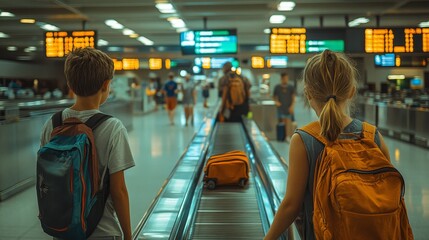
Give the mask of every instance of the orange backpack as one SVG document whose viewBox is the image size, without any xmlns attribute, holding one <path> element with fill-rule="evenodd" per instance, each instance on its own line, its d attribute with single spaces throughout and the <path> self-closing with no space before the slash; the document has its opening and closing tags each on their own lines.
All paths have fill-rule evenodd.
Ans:
<svg viewBox="0 0 429 240">
<path fill-rule="evenodd" d="M 233 107 L 239 105 L 240 105 L 244 103 L 246 99 L 246 88 L 244 82 L 244 81 L 239 75 L 231 73 L 230 75 L 229 73 L 227 96 L 227 107 L 231 109 L 235 108 Z"/>
<path fill-rule="evenodd" d="M 405 185 L 403 177 L 393 166 L 374 141 L 377 128 L 367 123 L 363 123 L 362 135 L 352 139 L 339 139 L 333 142 L 329 142 L 320 135 L 320 122 L 314 122 L 301 129 L 317 139 L 325 145 L 324 151 L 320 155 L 317 161 L 314 176 L 313 201 L 314 210 L 313 215 L 314 232 L 316 239 L 360 239 L 402 239 L 414 239 L 408 219 L 404 201 Z"/>
</svg>

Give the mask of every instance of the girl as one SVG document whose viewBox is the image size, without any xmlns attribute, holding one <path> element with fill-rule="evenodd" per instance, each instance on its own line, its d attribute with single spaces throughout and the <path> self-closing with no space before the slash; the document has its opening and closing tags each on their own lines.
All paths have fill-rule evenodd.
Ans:
<svg viewBox="0 0 429 240">
<path fill-rule="evenodd" d="M 336 53 L 326 49 L 324 52 L 314 56 L 309 59 L 304 70 L 304 93 L 309 104 L 316 113 L 319 118 L 319 122 L 321 127 L 321 134 L 327 141 L 332 142 L 336 140 L 341 133 L 360 133 L 362 130 L 362 122 L 356 119 L 350 118 L 349 107 L 357 89 L 356 72 L 349 59 L 342 54 Z M 297 217 L 300 212 L 303 218 L 303 239 L 315 239 L 312 219 L 313 215 L 313 185 L 315 168 L 318 157 L 323 151 L 324 145 L 309 134 L 301 130 L 297 130 L 292 137 L 290 145 L 289 168 L 286 194 L 276 214 L 271 227 L 265 239 L 277 239 L 293 222 Z M 388 150 L 381 135 L 377 133 L 374 139 L 384 155 L 389 159 Z"/>
</svg>

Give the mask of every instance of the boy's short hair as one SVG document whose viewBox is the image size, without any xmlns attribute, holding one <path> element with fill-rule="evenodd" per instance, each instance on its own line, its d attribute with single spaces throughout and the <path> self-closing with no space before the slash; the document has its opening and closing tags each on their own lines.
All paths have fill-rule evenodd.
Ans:
<svg viewBox="0 0 429 240">
<path fill-rule="evenodd" d="M 284 72 L 281 73 L 281 78 L 286 77 L 284 76 L 288 76 L 288 73 Z"/>
<path fill-rule="evenodd" d="M 86 47 L 88 48 L 79 48 L 75 49 L 67 55 L 64 67 L 64 72 L 68 85 L 77 96 L 90 96 L 96 94 L 101 88 L 104 82 L 113 78 L 114 70 L 114 65 L 112 60 L 108 55 L 97 49 Z"/>
</svg>

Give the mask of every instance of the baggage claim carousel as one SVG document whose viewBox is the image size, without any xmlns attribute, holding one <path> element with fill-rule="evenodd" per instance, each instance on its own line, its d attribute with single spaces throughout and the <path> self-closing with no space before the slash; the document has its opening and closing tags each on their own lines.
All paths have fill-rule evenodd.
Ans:
<svg viewBox="0 0 429 240">
<path fill-rule="evenodd" d="M 187 147 L 148 210 L 144 215 L 133 233 L 133 239 L 175 239 L 262 239 L 267 232 L 284 195 L 286 190 L 287 170 L 286 162 L 273 149 L 253 120 L 244 119 L 242 123 L 217 123 L 214 117 L 207 117 Z M 203 179 L 204 175 L 203 168 L 208 158 L 212 155 L 226 152 L 233 150 L 241 150 L 246 152 L 249 157 L 250 167 L 250 176 L 248 184 L 243 188 L 236 186 L 220 186 L 213 190 L 207 190 L 204 186 Z M 283 234 L 282 239 L 300 239 L 294 225 Z"/>
</svg>

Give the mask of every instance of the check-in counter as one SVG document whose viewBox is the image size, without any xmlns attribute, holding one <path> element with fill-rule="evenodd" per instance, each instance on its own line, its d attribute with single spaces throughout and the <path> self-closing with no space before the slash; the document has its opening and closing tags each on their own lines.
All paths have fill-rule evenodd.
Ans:
<svg viewBox="0 0 429 240">
<path fill-rule="evenodd" d="M 429 109 L 425 108 L 412 108 L 400 105 L 384 104 L 379 104 L 375 105 L 377 109 L 377 127 L 383 132 L 389 136 L 425 147 L 429 147 Z"/>
<path fill-rule="evenodd" d="M 53 113 L 72 105 L 73 101 L 69 100 L 45 101 L 29 101 L 18 103 L 19 109 L 19 118 L 15 118 L 11 120 L 6 120 L 0 121 L 0 201 L 13 195 L 34 184 L 35 180 L 36 164 L 36 154 L 39 148 L 41 131 L 44 123 L 51 117 Z M 116 117 L 122 121 L 129 131 L 132 127 L 132 105 L 130 101 L 120 100 L 110 100 L 100 107 L 100 110 Z"/>
</svg>

